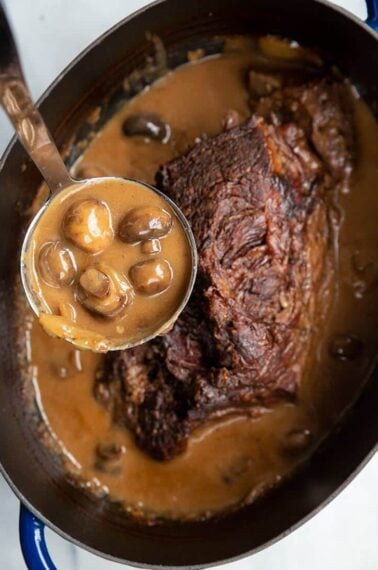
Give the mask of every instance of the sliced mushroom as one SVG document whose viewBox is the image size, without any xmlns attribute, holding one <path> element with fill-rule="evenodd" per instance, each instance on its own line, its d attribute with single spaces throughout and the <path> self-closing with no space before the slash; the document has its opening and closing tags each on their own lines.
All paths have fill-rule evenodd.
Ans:
<svg viewBox="0 0 378 570">
<path fill-rule="evenodd" d="M 82 273 L 79 281 L 78 290 L 78 298 L 82 305 L 88 310 L 104 317 L 111 318 L 121 313 L 132 300 L 131 289 L 126 279 L 115 270 L 109 266 L 103 263 L 99 263 L 89 267 Z"/>
<path fill-rule="evenodd" d="M 95 267 L 89 267 L 82 274 L 79 281 L 82 288 L 87 293 L 94 296 L 99 299 L 103 299 L 109 294 L 110 288 L 110 280 L 109 276 L 101 271 Z"/>
</svg>

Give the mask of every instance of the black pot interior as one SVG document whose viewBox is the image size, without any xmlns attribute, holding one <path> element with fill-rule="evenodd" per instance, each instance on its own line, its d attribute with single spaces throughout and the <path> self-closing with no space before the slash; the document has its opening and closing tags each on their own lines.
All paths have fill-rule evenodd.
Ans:
<svg viewBox="0 0 378 570">
<path fill-rule="evenodd" d="M 83 545 L 106 556 L 134 564 L 174 566 L 209 565 L 256 550 L 285 533 L 316 510 L 338 490 L 371 453 L 378 439 L 378 371 L 374 372 L 360 399 L 343 423 L 302 470 L 263 500 L 228 517 L 204 523 L 145 527 L 128 520 L 112 505 L 103 503 L 75 489 L 66 479 L 47 451 L 40 445 L 25 418 L 21 403 L 23 398 L 17 352 L 13 285 L 18 268 L 18 252 L 26 221 L 24 213 L 40 183 L 39 174 L 28 161 L 20 145 L 12 144 L 5 157 L 0 175 L 0 348 L 2 366 L 0 376 L 0 457 L 5 474 L 21 497 L 49 524 Z M 103 121 L 123 102 L 117 86 L 134 69 L 144 65 L 146 55 L 151 54 L 152 45 L 145 35 L 146 30 L 157 34 L 168 48 L 169 64 L 172 68 L 185 61 L 187 50 L 205 46 L 209 54 L 221 48 L 214 35 L 224 33 L 274 33 L 289 37 L 309 46 L 316 46 L 350 76 L 372 109 L 376 108 L 376 79 L 378 75 L 378 49 L 375 37 L 356 22 L 326 5 L 314 1 L 288 0 L 283 3 L 279 0 L 194 0 L 190 2 L 169 0 L 156 4 L 127 20 L 100 39 L 69 68 L 44 98 L 41 109 L 61 148 L 67 147 L 75 133 L 87 134 L 86 118 L 95 105 L 102 104 Z M 74 149 L 69 156 L 72 161 L 78 152 Z"/>
</svg>

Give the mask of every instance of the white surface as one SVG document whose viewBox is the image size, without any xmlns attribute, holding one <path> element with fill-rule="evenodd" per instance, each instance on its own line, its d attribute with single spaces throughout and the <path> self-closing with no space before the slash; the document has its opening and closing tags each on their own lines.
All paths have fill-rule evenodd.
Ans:
<svg viewBox="0 0 378 570">
<path fill-rule="evenodd" d="M 378 570 L 378 456 L 375 456 L 355 480 L 341 495 L 304 526 L 275 545 L 248 559 L 222 567 L 233 570 Z M 90 42 L 116 22 L 147 3 L 145 0 L 6 0 L 6 4 L 16 32 L 28 81 L 34 97 L 38 97 L 61 70 Z M 18 544 L 18 502 L 0 475 L 0 570 L 21 570 L 24 566 Z M 51 553 L 59 570 L 116 570 L 122 566 L 104 560 L 73 546 L 49 530 L 47 536 Z M 362 18 L 366 17 L 364 0 L 338 0 L 338 4 L 348 8 Z M 0 120 L 0 153 L 5 148 L 12 131 L 2 114 Z"/>
</svg>

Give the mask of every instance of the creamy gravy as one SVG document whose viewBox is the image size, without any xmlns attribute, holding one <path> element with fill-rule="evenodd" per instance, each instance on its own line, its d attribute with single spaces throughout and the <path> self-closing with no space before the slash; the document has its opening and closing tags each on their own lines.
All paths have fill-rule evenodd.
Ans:
<svg viewBox="0 0 378 570">
<path fill-rule="evenodd" d="M 112 425 L 109 414 L 95 401 L 92 394 L 93 380 L 100 356 L 86 352 L 78 353 L 62 341 L 47 337 L 37 322 L 33 320 L 30 337 L 30 362 L 34 380 L 55 447 L 61 448 L 67 469 L 78 476 L 80 480 L 121 502 L 128 511 L 175 518 L 193 518 L 207 516 L 252 500 L 290 472 L 309 454 L 358 394 L 375 357 L 378 341 L 378 254 L 377 129 L 374 119 L 363 102 L 355 98 L 354 107 L 358 144 L 358 158 L 350 193 L 331 196 L 336 220 L 335 237 L 338 253 L 337 285 L 331 308 L 317 323 L 312 361 L 302 382 L 296 404 L 282 403 L 258 418 L 236 416 L 213 423 L 191 434 L 187 451 L 176 459 L 163 463 L 155 462 L 137 448 L 127 431 Z M 219 132 L 226 113 L 231 109 L 238 111 L 242 119 L 249 115 L 245 76 L 253 58 L 248 51 L 237 51 L 185 66 L 168 75 L 128 103 L 102 130 L 84 153 L 76 169 L 100 167 L 106 174 L 131 177 L 151 183 L 160 164 L 181 153 L 205 132 L 211 137 Z M 157 112 L 172 128 L 172 136 L 166 144 L 139 137 L 125 137 L 121 130 L 125 118 L 139 112 Z M 101 443 L 117 444 L 123 449 L 118 474 L 100 471 L 96 466 L 95 449 Z M 355 352 L 343 350 L 350 339 Z"/>
<path fill-rule="evenodd" d="M 148 187 L 133 181 L 113 178 L 103 178 L 69 187 L 57 195 L 38 221 L 25 257 L 31 287 L 41 301 L 40 323 L 49 334 L 72 341 L 78 347 L 100 352 L 140 342 L 169 328 L 177 317 L 186 295 L 193 270 L 193 261 L 189 242 L 181 222 L 167 201 Z M 145 229 L 146 216 L 153 226 L 150 232 L 159 234 L 159 239 L 144 240 L 135 235 L 135 230 Z M 166 219 L 166 227 L 158 231 L 159 217 Z M 145 246 L 156 246 L 156 251 L 146 251 Z M 94 227 L 93 237 L 90 231 L 90 224 Z M 89 241 L 90 251 L 83 239 Z M 105 221 L 100 217 L 105 214 Z"/>
</svg>

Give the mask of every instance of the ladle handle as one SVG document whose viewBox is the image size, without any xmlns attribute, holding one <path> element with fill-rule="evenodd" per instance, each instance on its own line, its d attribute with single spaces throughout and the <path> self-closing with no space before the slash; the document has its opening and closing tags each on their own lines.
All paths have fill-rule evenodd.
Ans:
<svg viewBox="0 0 378 570">
<path fill-rule="evenodd" d="M 51 192 L 54 193 L 71 184 L 72 180 L 42 117 L 34 104 L 24 79 L 20 61 L 14 39 L 2 4 L 0 4 L 0 100 L 4 109 L 15 128 L 19 138 L 29 156 L 40 171 Z"/>
</svg>

